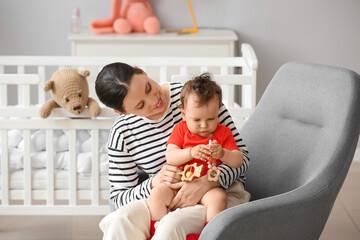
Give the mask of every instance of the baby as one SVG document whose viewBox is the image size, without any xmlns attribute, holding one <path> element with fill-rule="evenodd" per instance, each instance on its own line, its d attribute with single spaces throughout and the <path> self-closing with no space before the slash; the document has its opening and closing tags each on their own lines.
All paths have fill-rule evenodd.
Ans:
<svg viewBox="0 0 360 240">
<path fill-rule="evenodd" d="M 206 175 L 209 168 L 208 163 L 210 157 L 216 160 L 216 166 L 222 162 L 234 168 L 240 167 L 243 163 L 243 156 L 237 146 L 230 129 L 218 123 L 218 119 L 219 109 L 222 104 L 222 94 L 221 89 L 211 78 L 210 74 L 205 73 L 187 82 L 183 87 L 180 94 L 181 104 L 180 108 L 183 120 L 175 126 L 167 144 L 166 158 L 168 164 L 175 165 L 182 168 L 186 165 L 192 164 L 195 162 L 199 165 L 204 165 L 202 175 Z M 158 221 L 168 213 L 168 207 L 178 191 L 171 189 L 168 185 L 163 184 L 152 189 L 148 203 L 151 214 L 152 221 Z M 204 194 L 200 201 L 207 209 L 206 222 L 210 221 L 217 214 L 226 209 L 227 206 L 226 195 L 224 191 L 221 187 L 215 187 Z M 209 146 L 209 139 L 216 144 Z"/>
</svg>

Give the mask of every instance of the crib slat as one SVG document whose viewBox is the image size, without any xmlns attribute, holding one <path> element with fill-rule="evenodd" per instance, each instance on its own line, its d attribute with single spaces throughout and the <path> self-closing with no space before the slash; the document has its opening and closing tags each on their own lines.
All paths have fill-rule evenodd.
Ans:
<svg viewBox="0 0 360 240">
<path fill-rule="evenodd" d="M 234 107 L 235 101 L 235 86 L 233 85 L 224 85 L 222 86 L 223 92 L 223 94 L 227 93 L 227 97 L 228 101 L 227 106 L 230 107 Z M 227 75 L 228 73 L 228 67 L 224 66 L 223 65 L 220 69 L 220 74 L 223 75 Z"/>
<path fill-rule="evenodd" d="M 252 95 L 251 97 L 252 93 L 252 90 L 250 85 L 243 85 L 242 88 L 242 107 L 247 108 L 251 108 L 252 104 Z"/>
<path fill-rule="evenodd" d="M 30 85 L 23 85 L 23 101 L 24 107 L 29 107 L 30 105 Z"/>
<path fill-rule="evenodd" d="M 220 72 L 221 75 L 227 75 L 228 73 L 228 67 L 224 66 L 222 66 Z"/>
<path fill-rule="evenodd" d="M 207 72 L 208 71 L 208 67 L 206 66 L 201 66 L 200 71 L 202 73 Z"/>
<path fill-rule="evenodd" d="M 17 88 L 18 86 L 18 103 L 19 105 L 23 104 L 23 93 L 22 95 L 23 89 L 22 91 L 23 87 L 22 85 L 18 85 Z M 23 65 L 19 65 L 17 68 L 17 73 L 20 74 L 24 74 L 25 72 L 25 67 Z"/>
<path fill-rule="evenodd" d="M 180 75 L 186 75 L 187 73 L 187 67 L 185 66 L 181 66 L 180 69 Z"/>
<path fill-rule="evenodd" d="M 3 84 L 0 84 L 0 107 L 6 107 L 8 103 L 7 100 L 7 85 Z"/>
<path fill-rule="evenodd" d="M 41 104 L 45 102 L 45 93 L 43 89 L 44 84 L 46 80 L 45 79 L 45 66 L 38 66 L 38 72 L 40 79 L 40 83 L 38 85 L 38 103 Z"/>
<path fill-rule="evenodd" d="M 92 143 L 92 188 L 91 186 L 92 192 L 92 205 L 99 205 L 99 188 L 100 190 L 99 181 L 99 134 L 99 130 L 95 130 L 97 129 L 91 131 Z"/>
<path fill-rule="evenodd" d="M 8 131 L 6 130 L 1 130 L 1 194 L 2 192 L 1 201 L 1 205 L 9 205 L 9 173 L 8 175 L 9 169 L 8 148 Z"/>
<path fill-rule="evenodd" d="M 0 84 L 0 106 L 2 107 L 7 106 L 7 85 L 3 84 Z M 4 74 L 4 66 L 2 65 L 0 65 L 0 74 Z"/>
<path fill-rule="evenodd" d="M 53 131 L 52 129 L 48 129 L 47 131 L 46 129 L 46 141 L 47 161 L 46 165 L 47 177 L 47 195 L 46 199 L 48 207 L 49 206 L 53 206 L 54 204 L 54 150 L 53 135 Z"/>
<path fill-rule="evenodd" d="M 160 69 L 160 83 L 165 83 L 167 80 L 167 67 L 165 66 L 161 66 Z"/>
<path fill-rule="evenodd" d="M 76 205 L 77 201 L 76 195 L 77 183 L 76 179 L 77 175 L 76 174 L 77 168 L 76 149 L 76 130 L 69 130 L 69 154 L 70 152 L 69 163 L 69 205 Z"/>
<path fill-rule="evenodd" d="M 31 176 L 31 160 L 30 155 L 31 157 L 30 148 L 30 140 L 31 142 L 30 135 L 30 130 L 26 129 L 25 129 L 23 134 L 24 138 L 24 159 L 23 157 L 24 165 L 24 205 L 31 205 L 32 200 L 31 195 L 32 197 L 31 187 L 32 189 Z"/>
</svg>

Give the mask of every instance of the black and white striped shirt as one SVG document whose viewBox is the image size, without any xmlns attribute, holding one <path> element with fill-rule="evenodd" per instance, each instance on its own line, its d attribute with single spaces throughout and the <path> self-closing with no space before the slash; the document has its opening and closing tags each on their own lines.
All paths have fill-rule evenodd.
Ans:
<svg viewBox="0 0 360 240">
<path fill-rule="evenodd" d="M 149 197 L 151 189 L 150 184 L 154 175 L 159 171 L 166 162 L 165 158 L 166 144 L 174 126 L 182 120 L 181 114 L 178 108 L 180 104 L 180 92 L 183 85 L 179 83 L 170 83 L 170 100 L 168 108 L 162 117 L 157 120 L 152 120 L 134 115 L 122 115 L 117 118 L 110 132 L 108 147 L 109 165 L 110 199 L 116 208 L 125 205 L 134 200 L 144 199 Z M 247 169 L 249 165 L 249 159 L 248 152 L 224 104 L 219 111 L 219 122 L 232 130 L 237 145 L 242 152 L 244 157 L 244 164 L 239 168 L 232 168 L 223 163 L 219 167 L 221 174 L 219 180 L 220 184 L 226 189 L 238 178 L 242 181 L 245 181 L 244 173 Z M 138 167 L 151 176 L 146 180 L 139 184 Z"/>
</svg>

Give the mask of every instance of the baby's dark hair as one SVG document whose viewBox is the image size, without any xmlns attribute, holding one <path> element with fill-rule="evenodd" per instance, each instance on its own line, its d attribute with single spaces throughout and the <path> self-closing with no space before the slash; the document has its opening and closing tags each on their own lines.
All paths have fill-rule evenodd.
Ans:
<svg viewBox="0 0 360 240">
<path fill-rule="evenodd" d="M 212 80 L 212 75 L 209 73 L 204 73 L 200 75 L 185 83 L 181 91 L 180 95 L 181 105 L 180 107 L 184 108 L 187 102 L 188 96 L 193 93 L 196 94 L 199 100 L 198 104 L 201 106 L 207 104 L 215 95 L 218 99 L 219 103 L 219 107 L 221 107 L 222 103 L 222 92 L 221 88 L 216 82 Z"/>
<path fill-rule="evenodd" d="M 140 69 L 136 68 L 124 63 L 116 62 L 107 65 L 100 71 L 98 75 L 95 83 L 95 87 L 96 93 L 100 101 L 108 107 L 117 110 L 121 112 L 125 112 L 123 105 L 124 98 L 125 98 L 128 92 L 129 87 L 131 79 L 134 74 L 141 74 L 144 72 Z"/>
</svg>

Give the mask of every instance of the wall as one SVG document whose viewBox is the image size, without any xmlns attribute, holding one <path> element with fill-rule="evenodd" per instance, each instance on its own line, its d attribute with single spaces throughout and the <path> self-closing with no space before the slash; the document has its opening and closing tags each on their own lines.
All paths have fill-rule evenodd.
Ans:
<svg viewBox="0 0 360 240">
<path fill-rule="evenodd" d="M 248 42 L 254 47 L 259 61 L 257 98 L 259 99 L 277 69 L 284 63 L 288 61 L 307 61 L 344 67 L 360 72 L 360 0 L 304 0 L 300 1 L 288 0 L 192 0 L 193 7 L 199 27 L 208 28 L 230 28 L 236 31 L 241 42 Z M 0 55 L 70 55 L 70 44 L 66 37 L 69 31 L 70 17 L 73 7 L 79 6 L 81 10 L 82 25 L 86 29 L 91 20 L 108 16 L 110 12 L 111 0 L 0 0 Z M 165 28 L 176 28 L 191 27 L 192 23 L 185 0 L 149 0 L 156 14 Z"/>
</svg>

